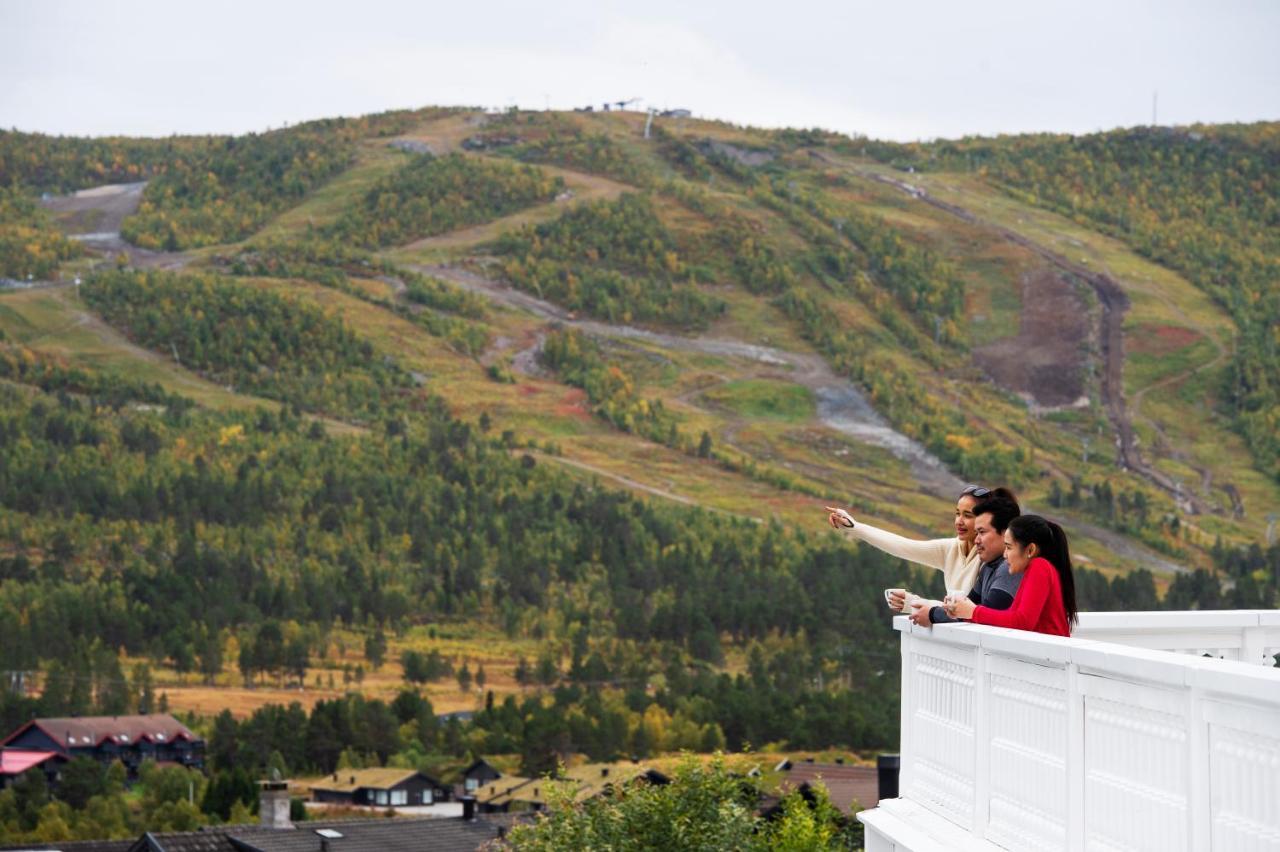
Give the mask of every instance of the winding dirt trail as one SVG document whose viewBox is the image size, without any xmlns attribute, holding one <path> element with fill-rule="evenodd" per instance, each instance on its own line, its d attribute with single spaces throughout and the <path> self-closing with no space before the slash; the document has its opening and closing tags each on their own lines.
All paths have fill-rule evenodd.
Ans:
<svg viewBox="0 0 1280 852">
<path fill-rule="evenodd" d="M 597 466 L 574 459 L 542 453 L 525 451 L 530 455 L 542 461 L 554 463 L 584 471 L 619 484 L 629 489 L 639 491 L 690 506 L 703 506 L 698 501 L 671 491 L 637 481 Z M 724 510 L 711 509 L 716 512 Z"/>
<path fill-rule="evenodd" d="M 466 269 L 449 266 L 414 266 L 417 271 L 442 279 L 503 304 L 523 310 L 545 320 L 601 337 L 617 338 L 647 343 L 672 350 L 735 358 L 786 371 L 787 378 L 812 390 L 817 398 L 819 419 L 827 426 L 864 443 L 883 448 L 910 465 L 913 475 L 925 492 L 946 497 L 957 492 L 964 484 L 919 443 L 895 430 L 874 409 L 855 385 L 835 374 L 821 357 L 790 352 L 737 340 L 699 337 L 694 338 L 575 317 L 556 305 Z"/>
<path fill-rule="evenodd" d="M 571 207 L 597 200 L 612 200 L 627 192 L 634 192 L 637 188 L 605 178 L 550 165 L 540 164 L 538 168 L 549 174 L 561 177 L 565 181 L 566 193 L 550 203 L 536 205 L 489 222 L 421 239 L 395 249 L 391 254 L 398 256 L 415 254 L 430 250 L 455 250 L 464 249 L 492 241 L 502 234 L 524 225 L 541 223 L 557 217 Z"/>
</svg>

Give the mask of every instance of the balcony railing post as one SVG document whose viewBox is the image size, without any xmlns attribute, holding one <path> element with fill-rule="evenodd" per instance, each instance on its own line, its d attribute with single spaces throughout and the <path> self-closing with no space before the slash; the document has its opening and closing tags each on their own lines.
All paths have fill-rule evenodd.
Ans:
<svg viewBox="0 0 1280 852">
<path fill-rule="evenodd" d="M 915 751 L 912 742 L 912 719 L 914 707 L 912 667 L 913 645 L 914 640 L 910 630 L 900 631 L 901 647 L 900 725 L 899 796 L 905 796 L 910 789 L 914 770 Z M 905 620 L 905 615 L 896 617 Z"/>
<path fill-rule="evenodd" d="M 972 831 L 976 837 L 985 837 L 990 813 L 990 795 L 991 735 L 989 690 L 990 681 L 987 675 L 987 653 L 980 648 L 975 648 L 976 658 L 974 669 L 974 742 L 975 747 L 974 784 L 974 794 L 972 818 Z"/>
<path fill-rule="evenodd" d="M 1188 728 L 1187 747 L 1189 751 L 1188 765 L 1190 770 L 1189 787 L 1188 827 L 1189 849 L 1210 849 L 1212 820 L 1209 782 L 1210 774 L 1208 735 L 1208 726 L 1204 716 L 1204 694 L 1200 688 L 1192 687 L 1186 690 Z"/>
<path fill-rule="evenodd" d="M 1241 661 L 1253 664 L 1259 664 L 1264 662 L 1265 635 L 1266 631 L 1262 626 L 1244 628 L 1241 642 L 1240 657 Z"/>
<path fill-rule="evenodd" d="M 1078 757 L 1084 754 L 1085 710 L 1078 665 L 1073 662 L 1066 666 L 1067 720 L 1067 833 L 1068 849 L 1072 852 L 1082 852 L 1086 848 L 1084 827 L 1085 801 L 1085 775 L 1084 762 Z"/>
</svg>

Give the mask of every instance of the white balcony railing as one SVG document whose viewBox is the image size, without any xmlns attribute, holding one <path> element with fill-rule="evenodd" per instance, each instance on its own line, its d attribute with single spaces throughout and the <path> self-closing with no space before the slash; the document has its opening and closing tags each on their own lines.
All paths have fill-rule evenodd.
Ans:
<svg viewBox="0 0 1280 852">
<path fill-rule="evenodd" d="M 1276 612 L 1085 614 L 1073 639 L 973 625 L 912 626 L 904 616 L 894 619 L 902 639 L 901 767 L 898 798 L 882 800 L 876 809 L 862 813 L 868 850 L 1201 850 L 1280 850 L 1280 668 L 1198 656 L 1203 651 L 1256 660 L 1280 650 Z"/>
<path fill-rule="evenodd" d="M 1280 654 L 1280 610 L 1237 610 L 1232 611 L 1136 612 L 1082 613 L 1072 638 L 1110 642 L 1136 647 L 1216 657 L 1274 667 L 1276 654 Z"/>
</svg>

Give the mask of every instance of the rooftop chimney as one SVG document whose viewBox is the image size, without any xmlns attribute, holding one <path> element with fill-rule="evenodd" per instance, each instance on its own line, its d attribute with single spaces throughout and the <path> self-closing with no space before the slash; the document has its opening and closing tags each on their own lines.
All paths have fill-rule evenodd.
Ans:
<svg viewBox="0 0 1280 852">
<path fill-rule="evenodd" d="M 601 767 L 601 777 L 608 777 L 609 773 L 609 767 Z"/>
<path fill-rule="evenodd" d="M 287 782 L 280 779 L 278 772 L 273 771 L 271 779 L 260 782 L 260 799 L 259 803 L 260 823 L 263 827 L 278 829 L 290 829 L 295 828 L 290 819 L 290 800 Z"/>
<path fill-rule="evenodd" d="M 459 798 L 463 806 L 463 819 L 466 821 L 474 821 L 476 818 L 476 797 L 469 795 L 465 795 Z"/>
<path fill-rule="evenodd" d="M 877 758 L 878 799 L 881 800 L 893 798 L 897 798 L 899 794 L 900 755 L 880 754 Z"/>
</svg>

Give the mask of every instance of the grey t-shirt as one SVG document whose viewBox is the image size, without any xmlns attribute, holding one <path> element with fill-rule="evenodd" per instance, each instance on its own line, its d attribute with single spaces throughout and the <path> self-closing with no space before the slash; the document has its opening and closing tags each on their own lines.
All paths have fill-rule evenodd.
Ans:
<svg viewBox="0 0 1280 852">
<path fill-rule="evenodd" d="M 1006 610 L 1010 608 L 1023 577 L 1022 573 L 1010 574 L 1007 560 L 1002 555 L 997 560 L 983 564 L 968 598 L 976 604 L 999 610 Z M 935 606 L 930 611 L 930 623 L 947 623 L 959 621 L 948 615 L 943 607 Z"/>
</svg>

